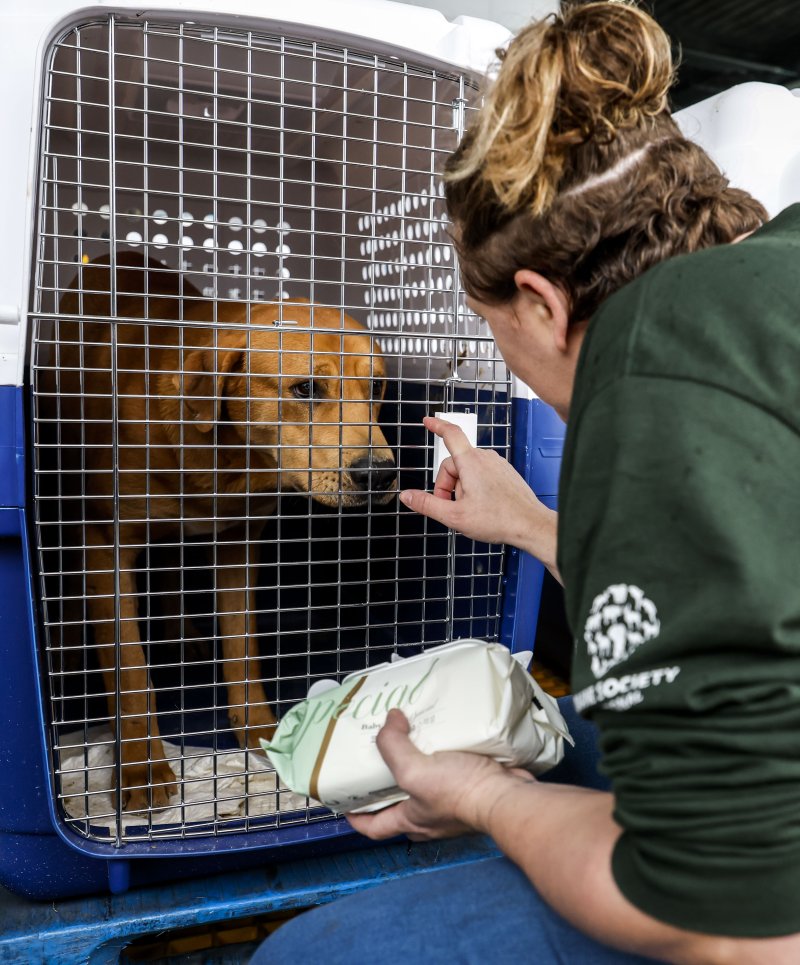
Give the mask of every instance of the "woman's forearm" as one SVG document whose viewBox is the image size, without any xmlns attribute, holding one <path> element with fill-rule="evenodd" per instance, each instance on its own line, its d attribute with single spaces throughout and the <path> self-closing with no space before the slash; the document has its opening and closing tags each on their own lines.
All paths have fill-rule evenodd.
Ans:
<svg viewBox="0 0 800 965">
<path fill-rule="evenodd" d="M 512 541 L 513 545 L 540 560 L 559 583 L 563 584 L 556 562 L 558 517 L 557 512 L 546 507 L 537 500 L 530 515 L 521 517 L 519 530 Z"/>
<path fill-rule="evenodd" d="M 464 818 L 493 838 L 506 855 L 519 865 L 544 899 L 564 918 L 597 940 L 622 950 L 684 965 L 714 965 L 725 962 L 743 963 L 752 959 L 737 957 L 744 949 L 737 941 L 684 931 L 651 918 L 632 905 L 620 892 L 611 874 L 611 854 L 621 831 L 612 818 L 613 798 L 609 793 L 570 786 L 501 778 L 494 790 L 483 792 L 481 805 Z"/>
<path fill-rule="evenodd" d="M 686 931 L 657 920 L 640 911 L 621 894 L 611 872 L 611 856 L 621 832 L 613 819 L 613 795 L 581 787 L 538 782 L 524 771 L 510 770 L 482 755 L 460 752 L 422 753 L 410 739 L 410 722 L 400 711 L 392 709 L 376 740 L 378 749 L 408 799 L 375 813 L 347 815 L 354 829 L 378 841 L 404 833 L 417 840 L 454 836 L 473 829 L 490 835 L 510 858 L 520 867 L 546 901 L 577 928 L 601 942 L 626 951 L 682 965 L 796 965 L 800 960 L 800 935 L 763 939 L 734 939 Z"/>
</svg>

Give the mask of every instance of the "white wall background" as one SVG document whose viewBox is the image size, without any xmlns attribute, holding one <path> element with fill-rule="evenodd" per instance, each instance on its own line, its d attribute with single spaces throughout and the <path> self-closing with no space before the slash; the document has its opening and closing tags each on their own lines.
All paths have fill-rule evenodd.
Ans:
<svg viewBox="0 0 800 965">
<path fill-rule="evenodd" d="M 538 19 L 558 9 L 558 0 L 402 0 L 404 2 L 440 10 L 449 20 L 461 15 L 472 16 L 494 21 L 503 25 L 514 32 L 533 19 Z"/>
</svg>

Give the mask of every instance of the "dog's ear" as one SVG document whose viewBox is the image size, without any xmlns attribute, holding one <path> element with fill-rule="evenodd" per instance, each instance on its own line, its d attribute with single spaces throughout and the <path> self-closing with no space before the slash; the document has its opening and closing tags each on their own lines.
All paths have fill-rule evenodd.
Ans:
<svg viewBox="0 0 800 965">
<path fill-rule="evenodd" d="M 224 380 L 243 358 L 245 337 L 242 332 L 241 346 L 232 348 L 228 345 L 221 345 L 216 348 L 199 349 L 191 352 L 186 357 L 182 376 L 177 376 L 176 381 L 183 396 L 183 403 L 186 417 L 200 432 L 209 433 L 219 419 L 224 393 Z"/>
</svg>

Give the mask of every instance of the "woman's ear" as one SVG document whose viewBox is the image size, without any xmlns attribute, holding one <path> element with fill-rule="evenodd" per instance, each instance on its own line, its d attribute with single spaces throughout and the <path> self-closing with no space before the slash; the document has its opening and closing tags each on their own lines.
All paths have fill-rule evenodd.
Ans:
<svg viewBox="0 0 800 965">
<path fill-rule="evenodd" d="M 546 308 L 552 327 L 552 334 L 556 349 L 566 353 L 568 345 L 569 311 L 569 301 L 563 290 L 543 276 L 533 270 L 521 269 L 515 273 L 514 279 L 518 292 L 531 294 Z"/>
</svg>

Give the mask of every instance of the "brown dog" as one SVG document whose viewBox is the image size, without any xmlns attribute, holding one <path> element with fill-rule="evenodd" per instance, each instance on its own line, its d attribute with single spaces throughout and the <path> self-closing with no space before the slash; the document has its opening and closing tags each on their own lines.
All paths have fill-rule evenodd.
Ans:
<svg viewBox="0 0 800 965">
<path fill-rule="evenodd" d="M 88 608 L 112 720 L 121 719 L 122 806 L 130 810 L 167 805 L 176 784 L 161 744 L 146 659 L 139 632 L 136 578 L 137 558 L 155 541 L 179 542 L 183 535 L 208 535 L 214 545 L 218 631 L 222 641 L 230 720 L 241 746 L 254 746 L 258 737 L 270 735 L 276 721 L 258 677 L 254 587 L 256 540 L 281 491 L 310 492 L 321 504 L 361 506 L 390 500 L 396 487 L 396 462 L 376 421 L 386 378 L 377 346 L 354 319 L 333 309 L 296 301 L 283 302 L 283 322 L 279 326 L 277 305 L 250 305 L 239 303 L 213 302 L 159 264 L 126 253 L 118 257 L 114 296 L 108 257 L 83 267 L 62 301 L 58 328 L 49 396 L 59 422 L 61 465 L 81 477 L 85 513 L 77 547 L 82 550 Z"/>
</svg>

